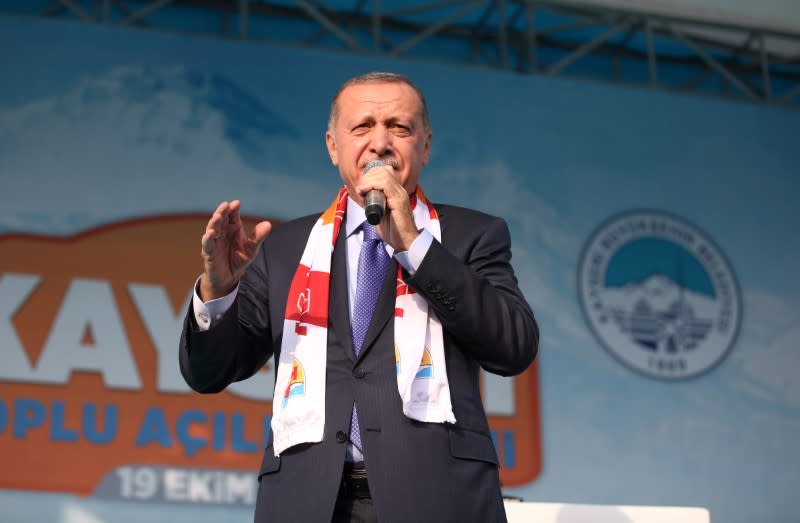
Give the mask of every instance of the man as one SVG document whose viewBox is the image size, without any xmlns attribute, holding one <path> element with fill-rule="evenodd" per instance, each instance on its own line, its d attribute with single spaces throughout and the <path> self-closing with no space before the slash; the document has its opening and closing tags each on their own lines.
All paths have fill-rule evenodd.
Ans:
<svg viewBox="0 0 800 523">
<path fill-rule="evenodd" d="M 372 73 L 346 81 L 333 100 L 326 139 L 329 154 L 345 185 L 327 211 L 274 227 L 263 221 L 247 237 L 241 224 L 239 201 L 221 203 L 211 218 L 202 239 L 203 269 L 180 343 L 181 370 L 188 384 L 199 392 L 216 392 L 257 372 L 274 353 L 277 368 L 271 439 L 260 470 L 255 522 L 376 521 L 390 523 L 505 521 L 496 457 L 479 391 L 479 368 L 503 375 L 519 374 L 529 366 L 537 352 L 538 330 L 533 314 L 518 288 L 511 264 L 510 239 L 505 221 L 475 211 L 428 202 L 418 185 L 422 168 L 428 162 L 432 136 L 426 104 L 418 88 L 401 75 Z M 364 197 L 374 189 L 385 196 L 385 215 L 375 228 L 365 222 Z"/>
</svg>

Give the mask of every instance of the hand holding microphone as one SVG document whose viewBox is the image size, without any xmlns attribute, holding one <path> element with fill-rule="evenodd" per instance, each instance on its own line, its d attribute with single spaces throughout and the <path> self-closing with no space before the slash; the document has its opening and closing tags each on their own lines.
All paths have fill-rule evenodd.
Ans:
<svg viewBox="0 0 800 523">
<path fill-rule="evenodd" d="M 371 225 L 377 225 L 382 221 L 385 214 L 386 200 L 384 193 L 376 188 L 368 192 L 365 197 L 365 203 L 364 207 L 367 220 Z M 388 162 L 381 160 L 372 160 L 365 165 L 362 172 L 365 176 L 372 168 L 384 166 L 392 167 Z"/>
<path fill-rule="evenodd" d="M 368 222 L 377 227 L 380 237 L 398 252 L 407 251 L 412 243 L 419 235 L 410 206 L 409 195 L 404 187 L 397 178 L 396 165 L 391 158 L 385 160 L 371 160 L 362 169 L 362 178 L 359 182 L 360 194 L 364 194 L 364 210 Z M 375 176 L 375 181 L 370 183 L 367 174 Z M 381 187 L 378 190 L 372 187 Z"/>
</svg>

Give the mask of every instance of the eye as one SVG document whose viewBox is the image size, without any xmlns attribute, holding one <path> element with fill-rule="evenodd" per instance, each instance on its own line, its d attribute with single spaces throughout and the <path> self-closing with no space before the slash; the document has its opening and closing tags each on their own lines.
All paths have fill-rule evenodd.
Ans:
<svg viewBox="0 0 800 523">
<path fill-rule="evenodd" d="M 406 136 L 411 134 L 411 128 L 408 126 L 402 124 L 396 123 L 391 126 L 391 127 L 394 132 L 400 135 Z"/>
</svg>

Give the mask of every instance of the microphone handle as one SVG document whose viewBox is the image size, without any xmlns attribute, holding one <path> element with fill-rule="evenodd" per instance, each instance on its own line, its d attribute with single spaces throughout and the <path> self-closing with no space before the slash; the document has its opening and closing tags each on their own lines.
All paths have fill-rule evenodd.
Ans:
<svg viewBox="0 0 800 523">
<path fill-rule="evenodd" d="M 374 189 L 367 193 L 365 200 L 365 212 L 367 220 L 371 225 L 378 225 L 383 219 L 385 212 L 385 196 L 382 191 Z"/>
</svg>

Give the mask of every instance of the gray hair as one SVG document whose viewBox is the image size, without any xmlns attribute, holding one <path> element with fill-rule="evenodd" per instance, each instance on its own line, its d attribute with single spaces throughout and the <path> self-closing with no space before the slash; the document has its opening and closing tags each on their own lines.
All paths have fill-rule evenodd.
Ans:
<svg viewBox="0 0 800 523">
<path fill-rule="evenodd" d="M 422 114 L 423 124 L 426 131 L 430 130 L 430 120 L 426 101 L 420 89 L 406 77 L 397 73 L 383 72 L 370 72 L 365 74 L 354 77 L 346 81 L 339 89 L 333 98 L 331 105 L 328 124 L 328 129 L 333 130 L 334 124 L 338 116 L 338 100 L 342 92 L 347 88 L 354 85 L 389 83 L 403 83 L 409 86 L 416 92 L 420 99 L 422 106 Z"/>
</svg>

